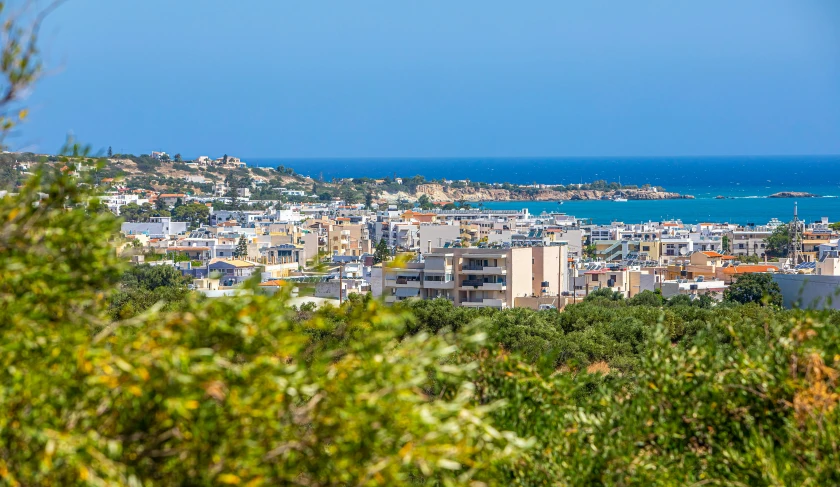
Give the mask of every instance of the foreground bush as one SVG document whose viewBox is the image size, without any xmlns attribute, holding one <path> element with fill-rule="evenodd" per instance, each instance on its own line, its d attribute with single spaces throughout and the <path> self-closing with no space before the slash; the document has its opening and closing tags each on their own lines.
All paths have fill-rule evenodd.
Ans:
<svg viewBox="0 0 840 487">
<path fill-rule="evenodd" d="M 355 325 L 340 342 L 341 348 L 325 346 L 312 351 L 312 333 L 324 326 L 318 317 L 294 323 L 283 299 L 256 295 L 213 301 L 186 298 L 178 311 L 161 312 L 158 308 L 124 321 L 109 321 L 109 295 L 124 271 L 110 244 L 119 223 L 65 172 L 51 169 L 29 182 L 19 196 L 3 198 L 0 210 L 0 349 L 0 478 L 7 485 L 371 485 L 415 483 L 462 483 L 489 477 L 491 462 L 509 454 L 519 441 L 514 435 L 493 429 L 487 416 L 496 405 L 474 402 L 469 362 L 457 366 L 451 358 L 458 351 L 447 338 L 418 335 L 403 341 L 394 340 L 405 319 L 372 302 L 343 318 Z M 461 343 L 478 344 L 483 338 L 471 334 Z M 439 397 L 428 394 L 432 389 L 446 393 Z"/>
</svg>

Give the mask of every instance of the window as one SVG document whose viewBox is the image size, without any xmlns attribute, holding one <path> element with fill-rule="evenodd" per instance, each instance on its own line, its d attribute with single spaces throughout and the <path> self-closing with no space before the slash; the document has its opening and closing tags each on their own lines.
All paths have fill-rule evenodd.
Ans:
<svg viewBox="0 0 840 487">
<path fill-rule="evenodd" d="M 741 243 L 738 248 L 740 249 L 744 249 L 744 245 L 745 244 Z"/>
<path fill-rule="evenodd" d="M 643 245 L 642 250 L 648 252 L 646 251 L 650 251 L 650 246 L 644 246 Z"/>
</svg>

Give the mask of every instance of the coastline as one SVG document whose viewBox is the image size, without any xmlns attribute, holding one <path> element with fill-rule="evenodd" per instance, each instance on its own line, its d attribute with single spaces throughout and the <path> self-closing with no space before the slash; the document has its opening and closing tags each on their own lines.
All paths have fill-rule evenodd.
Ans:
<svg viewBox="0 0 840 487">
<path fill-rule="evenodd" d="M 694 195 L 686 195 L 674 192 L 651 189 L 593 190 L 569 190 L 559 191 L 546 188 L 528 188 L 524 190 L 513 191 L 499 188 L 480 188 L 468 187 L 462 188 L 444 187 L 438 184 L 424 184 L 418 186 L 416 192 L 400 191 L 395 193 L 383 192 L 380 199 L 390 202 L 396 202 L 402 199 L 415 199 L 425 196 L 434 202 L 453 202 L 457 201 L 474 202 L 555 202 L 578 201 L 603 201 L 621 197 L 634 201 L 678 200 L 695 199 Z"/>
</svg>

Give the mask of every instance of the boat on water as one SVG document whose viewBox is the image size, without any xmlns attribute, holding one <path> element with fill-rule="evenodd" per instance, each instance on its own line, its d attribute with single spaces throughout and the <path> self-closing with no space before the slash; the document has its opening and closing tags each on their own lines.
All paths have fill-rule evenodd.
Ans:
<svg viewBox="0 0 840 487">
<path fill-rule="evenodd" d="M 627 202 L 628 200 L 625 196 L 621 190 L 621 186 L 620 177 L 619 180 L 619 194 L 612 199 L 612 201 L 617 202 Z"/>
</svg>

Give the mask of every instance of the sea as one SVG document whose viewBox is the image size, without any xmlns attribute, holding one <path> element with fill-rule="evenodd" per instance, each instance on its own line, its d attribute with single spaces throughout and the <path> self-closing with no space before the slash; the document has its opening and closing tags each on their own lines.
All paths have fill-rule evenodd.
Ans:
<svg viewBox="0 0 840 487">
<path fill-rule="evenodd" d="M 833 222 L 840 220 L 840 156 L 829 156 L 659 157 L 597 157 L 447 158 L 291 159 L 246 159 L 251 166 L 291 167 L 299 174 L 326 180 L 351 177 L 405 177 L 422 174 L 427 180 L 440 179 L 525 184 L 573 184 L 602 180 L 640 186 L 646 184 L 663 187 L 667 191 L 696 196 L 693 200 L 630 201 L 626 202 L 597 201 L 535 202 L 531 201 L 485 202 L 483 207 L 493 209 L 528 209 L 531 213 L 560 212 L 601 224 L 617 221 L 628 223 L 671 220 L 680 220 L 686 223 L 710 222 L 764 225 L 773 218 L 789 222 L 797 203 L 799 218 L 808 222 L 827 217 Z M 774 199 L 766 196 L 783 191 L 808 192 L 822 197 L 795 199 Z"/>
</svg>

